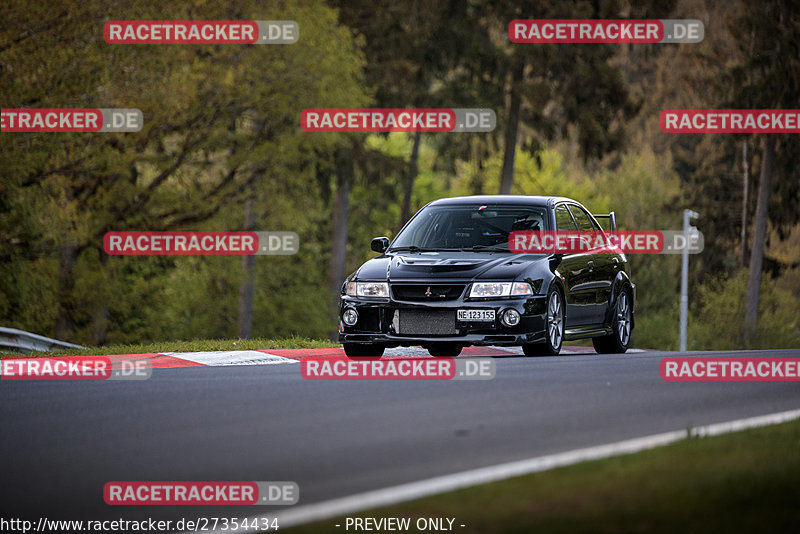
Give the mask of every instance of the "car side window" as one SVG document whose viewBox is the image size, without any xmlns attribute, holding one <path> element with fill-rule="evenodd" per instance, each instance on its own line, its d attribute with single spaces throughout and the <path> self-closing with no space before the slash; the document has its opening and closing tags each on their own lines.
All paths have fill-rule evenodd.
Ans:
<svg viewBox="0 0 800 534">
<path fill-rule="evenodd" d="M 576 229 L 575 225 L 569 212 L 567 208 L 563 203 L 555 207 L 556 229 L 559 231 L 575 231 Z"/>
<path fill-rule="evenodd" d="M 592 221 L 587 212 L 578 206 L 572 204 L 569 208 L 576 221 L 578 225 L 578 229 L 582 231 L 597 231 L 601 229 Z"/>
</svg>

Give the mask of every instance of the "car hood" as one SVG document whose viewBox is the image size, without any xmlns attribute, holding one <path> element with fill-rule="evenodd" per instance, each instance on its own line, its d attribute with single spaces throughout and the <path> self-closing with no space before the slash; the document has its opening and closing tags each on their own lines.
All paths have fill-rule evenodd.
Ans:
<svg viewBox="0 0 800 534">
<path fill-rule="evenodd" d="M 520 280 L 523 273 L 533 262 L 546 261 L 548 256 L 536 255 L 520 255 L 508 253 L 442 252 L 404 253 L 382 255 L 365 262 L 356 273 L 357 280 L 387 280 L 391 282 L 438 279 L 445 280 L 461 280 L 468 281 L 473 279 L 496 280 Z"/>
</svg>

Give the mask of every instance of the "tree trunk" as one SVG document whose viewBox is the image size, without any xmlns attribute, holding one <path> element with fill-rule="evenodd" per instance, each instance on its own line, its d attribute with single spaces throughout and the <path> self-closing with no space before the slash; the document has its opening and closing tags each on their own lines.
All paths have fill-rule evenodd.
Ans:
<svg viewBox="0 0 800 534">
<path fill-rule="evenodd" d="M 415 179 L 418 174 L 418 164 L 419 148 L 421 137 L 421 132 L 415 132 L 414 136 L 413 143 L 406 179 L 404 185 L 404 196 L 401 210 L 401 214 L 398 228 L 402 227 L 410 218 L 411 204 Z"/>
<path fill-rule="evenodd" d="M 513 182 L 514 165 L 520 116 L 521 98 L 519 85 L 522 83 L 524 68 L 524 64 L 520 63 L 513 71 L 511 87 L 511 95 L 508 116 L 508 120 L 505 132 L 505 142 L 499 194 L 510 194 Z"/>
<path fill-rule="evenodd" d="M 474 172 L 469 185 L 471 194 L 476 195 L 481 195 L 485 192 L 483 190 L 484 184 L 484 150 L 482 144 L 482 139 L 474 138 L 470 145 L 471 147 L 471 159 L 475 162 L 476 172 Z"/>
<path fill-rule="evenodd" d="M 109 257 L 102 249 L 99 254 L 100 262 L 100 268 L 103 274 L 103 281 L 104 287 L 97 289 L 103 292 L 103 302 L 93 315 L 91 331 L 93 344 L 96 346 L 101 346 L 105 344 L 107 340 L 107 334 L 109 310 L 108 299 L 108 289 L 111 285 L 112 281 L 108 266 L 108 261 Z"/>
<path fill-rule="evenodd" d="M 331 324 L 336 324 L 338 320 L 337 308 L 341 288 L 345 275 L 350 192 L 354 178 L 354 167 L 353 154 L 351 149 L 342 148 L 337 150 L 335 154 L 336 188 L 334 203 L 332 207 L 332 233 L 329 281 L 329 295 L 330 313 L 332 320 Z M 336 339 L 338 333 L 332 331 L 329 336 L 332 340 Z"/>
<path fill-rule="evenodd" d="M 74 268 L 77 262 L 77 249 L 75 244 L 68 239 L 59 246 L 58 304 L 58 314 L 55 325 L 54 338 L 65 341 L 72 341 L 75 329 L 74 318 Z"/>
<path fill-rule="evenodd" d="M 748 141 L 745 139 L 743 143 L 743 197 L 741 219 L 741 266 L 744 267 L 747 262 L 747 219 L 749 199 L 749 173 L 748 150 Z"/>
<path fill-rule="evenodd" d="M 748 281 L 746 295 L 746 306 L 744 340 L 746 346 L 750 345 L 757 325 L 759 297 L 768 214 L 768 209 L 775 152 L 775 135 L 769 132 L 765 138 L 760 177 L 750 260 Z"/>
<path fill-rule="evenodd" d="M 220 316 L 220 320 L 216 322 L 217 329 L 213 337 L 218 338 L 227 338 L 230 334 L 231 330 L 231 326 L 237 318 L 232 315 L 228 300 L 228 280 L 224 270 L 219 283 L 219 290 L 217 298 L 217 302 L 219 302 L 218 315 Z"/>
<path fill-rule="evenodd" d="M 255 261 L 255 255 L 242 255 L 242 262 L 243 278 L 239 290 L 238 321 L 238 337 L 242 339 L 252 339 L 253 302 Z M 252 200 L 254 193 L 253 188 L 249 187 L 249 193 L 245 205 L 244 231 L 252 231 L 254 228 L 255 218 L 252 206 Z"/>
</svg>

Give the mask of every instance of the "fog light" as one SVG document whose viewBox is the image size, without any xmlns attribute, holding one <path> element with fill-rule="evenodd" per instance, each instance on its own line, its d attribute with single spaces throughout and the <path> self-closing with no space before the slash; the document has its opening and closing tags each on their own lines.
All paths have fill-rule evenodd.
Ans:
<svg viewBox="0 0 800 534">
<path fill-rule="evenodd" d="M 358 319 L 358 314 L 356 310 L 352 308 L 346 308 L 342 315 L 342 320 L 347 326 L 351 326 L 355 325 Z"/>
<path fill-rule="evenodd" d="M 508 309 L 502 314 L 501 321 L 505 326 L 512 327 L 517 325 L 520 321 L 520 313 L 513 309 Z"/>
</svg>

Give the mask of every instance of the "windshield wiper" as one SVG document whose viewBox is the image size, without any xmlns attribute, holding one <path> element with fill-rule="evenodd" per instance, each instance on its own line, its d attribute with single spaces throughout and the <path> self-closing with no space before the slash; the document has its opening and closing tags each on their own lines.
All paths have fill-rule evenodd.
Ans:
<svg viewBox="0 0 800 534">
<path fill-rule="evenodd" d="M 463 251 L 491 251 L 506 252 L 509 250 L 503 247 L 499 247 L 499 243 L 494 244 L 490 245 L 485 244 L 483 245 L 478 244 L 473 246 L 469 248 L 463 248 L 459 250 Z"/>
</svg>

